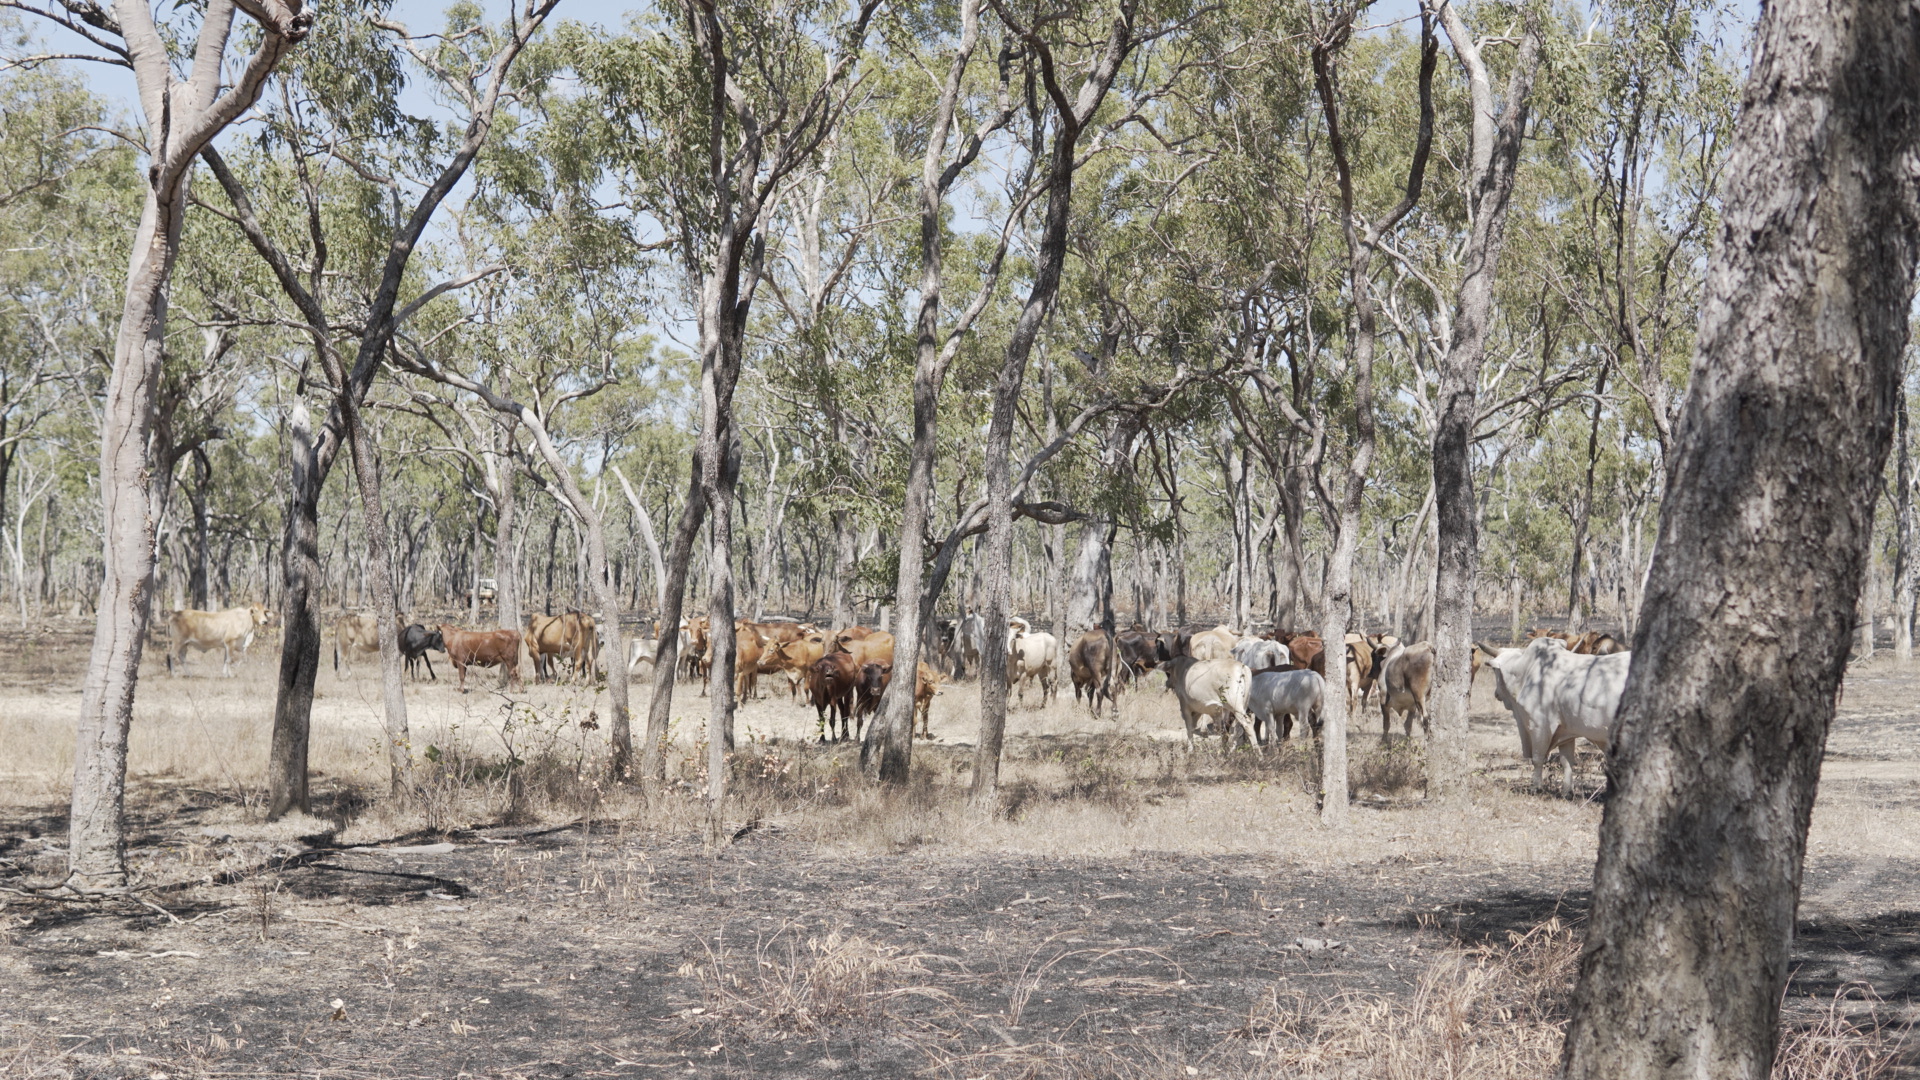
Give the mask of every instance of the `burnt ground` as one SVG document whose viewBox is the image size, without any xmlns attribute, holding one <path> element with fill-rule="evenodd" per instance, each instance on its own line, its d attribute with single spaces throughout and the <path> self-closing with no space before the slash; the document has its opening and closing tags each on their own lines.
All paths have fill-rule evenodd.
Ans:
<svg viewBox="0 0 1920 1080">
<path fill-rule="evenodd" d="M 1577 923 L 1586 911 L 1585 866 L 1523 871 L 1388 859 L 1329 872 L 1266 857 L 1153 855 L 1122 860 L 824 856 L 770 829 L 711 856 L 694 840 L 630 840 L 614 824 L 462 833 L 437 854 L 311 849 L 292 853 L 210 839 L 205 855 L 260 865 L 255 873 L 207 870 L 214 883 L 149 894 L 171 917 L 141 909 L 39 904 L 10 907 L 0 1020 L 46 1075 L 645 1076 L 665 1070 L 719 1076 L 1130 1074 L 1145 1064 L 1230 1072 L 1244 1063 L 1257 1005 L 1274 992 L 1320 998 L 1347 990 L 1404 997 L 1434 951 L 1462 942 L 1503 941 L 1554 916 Z M 1790 999 L 1814 1013 L 1845 987 L 1865 985 L 1893 1005 L 1920 990 L 1920 922 L 1911 867 L 1827 858 L 1810 866 L 1807 894 L 1845 896 L 1803 923 Z M 12 822 L 5 856 L 26 871 L 56 860 L 31 835 L 43 822 Z"/>
<path fill-rule="evenodd" d="M 687 814 L 580 820 L 374 833 L 378 801 L 334 774 L 317 783 L 321 813 L 358 826 L 303 837 L 261 825 L 249 786 L 144 773 L 130 794 L 131 858 L 155 908 L 51 901 L 12 890 L 55 882 L 64 871 L 65 809 L 45 766 L 0 758 L 0 781 L 22 784 L 0 801 L 0 1076 L 619 1077 L 686 1075 L 733 1077 L 1163 1077 L 1259 1075 L 1261 1039 L 1284 1006 L 1367 994 L 1406 1004 L 1437 957 L 1507 941 L 1555 918 L 1579 930 L 1588 907 L 1594 808 L 1522 791 L 1529 772 L 1512 761 L 1510 721 L 1492 712 L 1473 721 L 1489 765 L 1461 840 L 1412 802 L 1360 800 L 1349 838 L 1314 836 L 1309 803 L 1262 803 L 1245 773 L 1165 772 L 1183 752 L 1142 759 L 1173 778 L 1147 797 L 1066 799 L 1089 774 L 1022 764 L 1030 785 L 1054 784 L 1052 801 L 976 837 L 964 824 L 875 855 L 826 842 L 804 814 L 774 815 L 715 854 L 705 849 Z M 1920 671 L 1877 662 L 1853 671 L 1831 738 L 1810 845 L 1786 1014 L 1790 1025 L 1815 1022 L 1839 996 L 1847 1013 L 1911 1024 L 1920 990 Z M 0 746 L 22 747 L 21 708 L 66 715 L 84 640 L 42 642 L 34 658 L 0 649 Z M 234 693 L 244 703 L 252 684 L 155 680 L 152 694 Z M 1512 838 L 1533 821 L 1578 843 L 1529 849 Z M 1133 853 L 1046 855 L 1100 849 L 1075 829 L 1112 830 Z M 1010 743 L 1009 754 L 1058 755 L 1071 733 Z M 1217 833 L 1252 836 L 1236 853 L 1195 854 Z M 966 698 L 956 694 L 935 727 L 964 732 Z M 1905 1036 L 1899 1075 L 1920 1077 L 1920 1045 Z M 1266 834 L 1232 808 L 1273 807 Z M 1581 798 L 1602 798 L 1592 758 L 1581 775 Z"/>
</svg>

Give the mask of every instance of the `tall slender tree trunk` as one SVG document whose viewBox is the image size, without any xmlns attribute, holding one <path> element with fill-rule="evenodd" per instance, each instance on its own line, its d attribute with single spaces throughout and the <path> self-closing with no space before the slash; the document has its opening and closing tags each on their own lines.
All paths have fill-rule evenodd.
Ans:
<svg viewBox="0 0 1920 1080">
<path fill-rule="evenodd" d="M 1478 564 L 1478 505 L 1473 484 L 1471 447 L 1479 410 L 1478 385 L 1488 330 L 1494 314 L 1494 284 L 1527 121 L 1531 85 L 1540 52 L 1539 15 L 1530 8 L 1503 109 L 1496 117 L 1490 76 L 1455 4 L 1441 2 L 1440 20 L 1467 75 L 1473 114 L 1469 195 L 1474 209 L 1452 321 L 1452 335 L 1441 365 L 1432 453 L 1436 536 L 1434 604 L 1435 681 L 1432 691 L 1433 736 L 1429 743 L 1429 796 L 1444 803 L 1470 800 L 1469 704 L 1474 605 Z"/>
<path fill-rule="evenodd" d="M 1912 660 L 1915 595 L 1915 543 L 1913 484 L 1909 405 L 1906 389 L 1906 374 L 1904 370 L 1896 402 L 1896 448 L 1897 458 L 1894 503 L 1896 515 L 1897 558 L 1895 591 L 1894 644 L 1897 659 L 1904 663 Z M 1904 355 L 1910 359 L 1914 353 L 1910 348 Z"/>
<path fill-rule="evenodd" d="M 1050 52 L 1040 47 L 1038 57 L 1053 104 L 1054 137 L 1050 155 L 1046 214 L 1035 257 L 1030 291 L 1012 330 L 996 381 L 984 463 L 988 521 L 983 611 L 987 632 L 981 672 L 981 718 L 969 799 L 975 813 L 988 814 L 997 811 L 1000 761 L 1006 718 L 1006 626 L 1010 598 L 1012 523 L 1010 455 L 1018 401 L 1029 357 L 1047 311 L 1057 293 L 1067 245 L 1076 146 L 1080 135 L 1105 97 L 1121 63 L 1133 47 L 1131 9 L 1123 6 L 1112 21 L 1110 34 L 1086 72 L 1073 102 L 1058 90 Z M 1006 10 L 995 0 L 995 8 L 1014 31 L 1037 46 L 1042 43 L 1036 31 L 1017 28 Z"/>
<path fill-rule="evenodd" d="M 1751 70 L 1724 172 L 1723 218 L 1705 277 L 1699 333 L 1630 672 L 1615 725 L 1594 893 L 1561 1073 L 1568 1080 L 1717 1077 L 1765 1080 L 1772 1068 L 1812 805 L 1870 544 L 1877 491 L 1894 426 L 1920 222 L 1911 161 L 1920 145 L 1920 14 L 1908 5 L 1780 0 L 1763 8 Z"/>
<path fill-rule="evenodd" d="M 500 418 L 507 450 L 497 456 L 496 475 L 496 534 L 494 559 L 495 597 L 499 629 L 522 630 L 524 626 L 517 560 L 518 551 L 515 537 L 518 521 L 517 484 L 517 466 L 513 456 L 514 437 L 510 424 L 505 418 Z"/>
<path fill-rule="evenodd" d="M 283 625 L 281 654 L 268 767 L 268 816 L 271 821 L 309 808 L 308 755 L 310 721 L 322 644 L 318 614 L 320 581 L 318 506 L 326 470 L 307 407 L 296 398 L 288 421 L 290 489 L 283 527 L 281 616 Z"/>
<path fill-rule="evenodd" d="M 201 148 L 252 104 L 279 59 L 305 35 L 311 15 L 273 0 L 248 9 L 264 31 L 258 50 L 224 98 L 219 93 L 235 9 L 234 0 L 208 0 L 187 79 L 176 78 L 170 53 L 146 4 L 119 0 L 112 5 L 115 30 L 125 41 L 151 143 L 149 160 L 141 167 L 147 190 L 131 248 L 127 284 L 101 419 L 100 486 L 102 503 L 103 575 L 76 733 L 74 782 L 70 810 L 69 885 L 77 890 L 118 889 L 127 884 L 123 811 L 127 740 L 152 598 L 157 508 L 149 479 L 155 468 L 152 442 L 158 389 L 164 363 L 169 284 L 179 251 L 189 173 Z"/>
<path fill-rule="evenodd" d="M 672 699 L 678 661 L 678 636 L 694 547 L 704 519 L 705 506 L 701 496 L 702 470 L 697 453 L 690 471 L 688 495 L 675 529 L 659 597 L 653 692 L 650 703 L 640 771 L 642 782 L 652 788 L 665 779 L 665 749 L 670 727 Z"/>
<path fill-rule="evenodd" d="M 168 191 L 149 191 L 135 240 L 128 285 L 102 419 L 101 472 L 103 571 L 93 645 L 85 677 L 78 729 L 70 829 L 70 886 L 85 891 L 126 885 L 123 812 L 127 740 L 150 609 L 155 559 L 154 519 L 148 482 L 150 446 L 158 384 L 163 365 L 168 283 L 177 255 L 185 204 L 183 182 Z"/>
<path fill-rule="evenodd" d="M 1364 494 L 1376 447 L 1372 368 L 1377 334 L 1377 314 L 1371 291 L 1372 246 L 1410 213 L 1419 199 L 1432 140 L 1433 112 L 1431 83 L 1438 50 L 1429 11 L 1422 11 L 1422 56 L 1419 77 L 1420 127 L 1403 200 L 1377 222 L 1364 222 L 1356 211 L 1353 180 L 1342 126 L 1338 84 L 1340 61 L 1360 8 L 1353 8 L 1319 31 L 1311 57 L 1339 185 L 1351 307 L 1348 351 L 1353 375 L 1353 442 L 1334 519 L 1333 545 L 1324 574 L 1324 612 L 1320 629 L 1329 653 L 1323 700 L 1321 821 L 1330 826 L 1343 826 L 1349 817 L 1347 759 L 1348 704 L 1342 644 L 1353 615 L 1352 579 Z"/>
<path fill-rule="evenodd" d="M 329 377 L 340 390 L 335 401 L 343 419 L 359 492 L 367 551 L 366 573 L 371 577 L 380 658 L 384 720 L 386 728 L 386 750 L 390 768 L 390 791 L 398 797 L 412 788 L 410 733 L 404 691 L 404 659 L 399 651 L 397 595 L 394 586 L 391 545 L 383 513 L 377 459 L 361 413 L 337 356 L 324 343 L 320 351 L 329 358 Z"/>
<path fill-rule="evenodd" d="M 1594 494 L 1599 445 L 1598 441 L 1603 409 L 1603 397 L 1609 369 L 1603 366 L 1597 379 L 1591 413 L 1584 479 L 1572 524 L 1572 557 L 1568 575 L 1567 632 L 1581 633 L 1585 620 L 1584 604 L 1588 538 Z"/>
</svg>

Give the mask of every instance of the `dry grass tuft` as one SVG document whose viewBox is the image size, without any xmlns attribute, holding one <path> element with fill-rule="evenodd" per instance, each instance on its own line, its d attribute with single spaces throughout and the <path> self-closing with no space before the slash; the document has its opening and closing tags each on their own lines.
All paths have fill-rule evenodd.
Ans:
<svg viewBox="0 0 1920 1080">
<path fill-rule="evenodd" d="M 769 1039 L 824 1036 L 849 1027 L 870 1035 L 877 1023 L 903 1019 L 893 1004 L 911 997 L 949 1005 L 956 1002 L 952 995 L 923 981 L 933 975 L 926 962 L 943 959 L 929 954 L 909 954 L 842 929 L 802 938 L 800 928 L 789 926 L 758 940 L 749 960 L 729 963 L 724 952 L 709 949 L 704 959 L 683 964 L 678 973 L 698 981 L 705 1006 L 684 1016 L 698 1026 Z"/>
<path fill-rule="evenodd" d="M 1397 797 L 1425 789 L 1427 782 L 1425 758 L 1422 745 L 1405 739 L 1388 744 L 1373 744 L 1350 768 L 1352 791 L 1357 795 L 1374 795 Z"/>
</svg>

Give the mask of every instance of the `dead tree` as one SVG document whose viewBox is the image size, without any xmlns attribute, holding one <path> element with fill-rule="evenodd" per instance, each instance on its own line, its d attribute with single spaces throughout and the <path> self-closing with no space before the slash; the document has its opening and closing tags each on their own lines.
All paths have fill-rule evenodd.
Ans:
<svg viewBox="0 0 1920 1080">
<path fill-rule="evenodd" d="M 1560 1074 L 1569 1080 L 1717 1077 L 1764 1080 L 1771 1071 L 1815 789 L 1871 542 L 1873 513 L 1894 428 L 1920 222 L 1912 163 L 1920 142 L 1920 13 L 1908 5 L 1782 0 L 1765 6 L 1725 173 L 1721 230 L 1707 267 L 1689 393 L 1682 411 L 1628 684 L 1616 718 L 1593 901 Z"/>
</svg>

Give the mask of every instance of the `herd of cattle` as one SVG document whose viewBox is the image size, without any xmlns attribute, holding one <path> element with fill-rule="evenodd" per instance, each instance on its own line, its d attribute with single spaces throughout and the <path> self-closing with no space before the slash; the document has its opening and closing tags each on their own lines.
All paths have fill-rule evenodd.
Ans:
<svg viewBox="0 0 1920 1080">
<path fill-rule="evenodd" d="M 1241 634 L 1224 625 L 1159 633 L 1137 626 L 1124 632 L 1087 631 L 1065 649 L 1064 663 L 1076 696 L 1095 714 L 1157 671 L 1178 703 L 1188 745 L 1200 734 L 1218 734 L 1225 745 L 1269 746 L 1289 738 L 1296 723 L 1318 734 L 1329 652 L 1315 633 Z M 1564 766 L 1563 791 L 1571 795 L 1573 744 L 1583 737 L 1604 751 L 1630 663 L 1625 646 L 1603 632 L 1574 635 L 1535 629 L 1524 646 L 1496 649 L 1474 644 L 1471 674 L 1490 668 L 1497 700 L 1512 713 L 1538 788 L 1548 756 L 1559 751 Z M 735 623 L 736 695 L 743 701 L 759 697 L 761 675 L 782 677 L 791 700 L 805 699 L 814 709 L 822 742 L 858 738 L 894 675 L 894 636 L 858 625 L 830 632 L 802 622 L 740 620 Z M 437 679 L 427 652 L 443 652 L 458 672 L 463 693 L 468 667 L 500 667 L 506 687 L 518 688 L 523 648 L 540 680 L 558 679 L 562 663 L 577 677 L 593 680 L 600 653 L 595 619 L 581 612 L 528 616 L 524 630 L 476 631 L 414 623 L 395 627 L 408 674 Z M 1343 679 L 1349 700 L 1364 708 L 1378 696 L 1382 742 L 1390 742 L 1393 718 L 1399 715 L 1407 741 L 1415 718 L 1429 731 L 1427 700 L 1435 662 L 1431 643 L 1405 644 L 1390 634 L 1345 635 Z M 930 703 L 944 680 L 965 678 L 996 644 L 984 617 L 938 620 L 928 662 L 915 663 L 914 735 L 930 738 Z M 169 618 L 168 671 L 183 670 L 186 649 L 223 649 L 223 674 L 230 675 L 234 647 L 243 655 L 272 614 L 255 604 L 220 612 L 180 610 Z M 1063 660 L 1059 640 L 1021 618 L 1010 618 L 1004 636 L 1007 685 L 1023 705 L 1029 684 L 1037 684 L 1042 707 L 1057 694 Z M 350 677 L 353 659 L 378 656 L 378 622 L 374 616 L 346 614 L 335 621 L 334 666 Z M 678 628 L 679 661 L 700 686 L 713 661 L 713 637 L 707 617 L 684 620 Z M 650 679 L 658 627 L 634 641 L 627 671 Z"/>
</svg>

